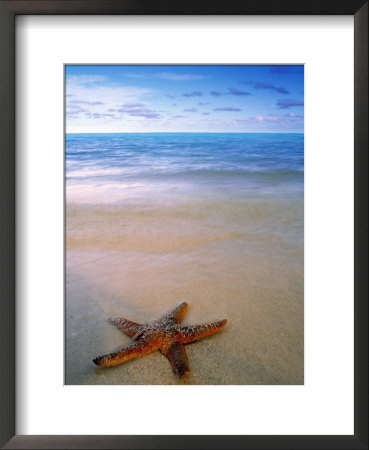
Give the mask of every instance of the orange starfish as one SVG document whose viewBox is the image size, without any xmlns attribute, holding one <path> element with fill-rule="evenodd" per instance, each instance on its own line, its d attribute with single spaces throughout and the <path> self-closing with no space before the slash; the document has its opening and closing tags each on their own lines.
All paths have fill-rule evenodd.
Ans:
<svg viewBox="0 0 369 450">
<path fill-rule="evenodd" d="M 113 317 L 111 321 L 136 341 L 136 342 L 115 352 L 94 358 L 93 361 L 97 366 L 114 366 L 136 357 L 154 352 L 158 350 L 169 360 L 175 373 L 182 377 L 186 376 L 190 371 L 184 345 L 188 344 L 215 333 L 221 329 L 226 323 L 226 319 L 216 322 L 207 324 L 191 326 L 183 326 L 179 325 L 188 307 L 188 303 L 184 302 L 168 312 L 164 317 L 156 321 L 146 324 L 139 324 L 123 318 Z"/>
</svg>

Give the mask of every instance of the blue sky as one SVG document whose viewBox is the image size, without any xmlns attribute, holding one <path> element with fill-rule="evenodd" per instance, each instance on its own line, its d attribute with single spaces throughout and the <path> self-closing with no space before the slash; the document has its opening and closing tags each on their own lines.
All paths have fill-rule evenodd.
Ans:
<svg viewBox="0 0 369 450">
<path fill-rule="evenodd" d="M 236 65 L 86 65 L 67 65 L 66 70 L 66 131 L 70 133 L 113 132 L 304 132 L 304 66 Z"/>
</svg>

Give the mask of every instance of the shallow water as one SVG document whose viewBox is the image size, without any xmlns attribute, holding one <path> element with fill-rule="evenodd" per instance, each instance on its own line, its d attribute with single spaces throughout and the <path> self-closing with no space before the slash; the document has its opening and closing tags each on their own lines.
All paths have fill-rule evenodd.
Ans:
<svg viewBox="0 0 369 450">
<path fill-rule="evenodd" d="M 66 384 L 303 384 L 303 135 L 225 134 L 161 134 L 68 135 L 66 151 L 66 249 Z M 216 335 L 187 346 L 191 374 L 181 381 L 174 375 L 168 361 L 158 352 L 123 364 L 114 368 L 96 368 L 91 361 L 94 356 L 112 351 L 132 341 L 107 321 L 110 316 L 119 315 L 141 323 L 155 319 L 184 299 L 190 304 L 183 323 L 192 324 L 227 318 L 228 324 Z"/>
</svg>

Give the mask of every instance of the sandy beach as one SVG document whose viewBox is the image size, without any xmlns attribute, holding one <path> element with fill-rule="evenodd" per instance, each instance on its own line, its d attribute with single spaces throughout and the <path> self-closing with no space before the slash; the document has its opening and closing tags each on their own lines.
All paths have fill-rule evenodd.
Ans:
<svg viewBox="0 0 369 450">
<path fill-rule="evenodd" d="M 203 202 L 197 199 L 158 209 L 88 206 L 69 204 L 67 208 L 66 313 L 66 384 L 247 384 L 264 385 L 304 384 L 303 311 L 303 195 L 295 193 L 243 200 Z M 191 373 L 182 380 L 175 376 L 166 358 L 158 352 L 129 361 L 116 367 L 103 368 L 94 366 L 92 357 L 111 352 L 131 343 L 131 339 L 107 320 L 113 316 L 121 316 L 142 323 L 157 319 L 182 300 L 190 304 L 182 324 L 197 324 L 226 318 L 228 323 L 219 333 L 186 346 Z"/>
</svg>

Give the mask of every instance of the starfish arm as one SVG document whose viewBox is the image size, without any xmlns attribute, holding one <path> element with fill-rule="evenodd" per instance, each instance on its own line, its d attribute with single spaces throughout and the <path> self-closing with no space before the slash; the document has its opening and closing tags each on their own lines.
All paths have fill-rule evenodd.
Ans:
<svg viewBox="0 0 369 450">
<path fill-rule="evenodd" d="M 179 343 L 171 346 L 168 351 L 165 355 L 170 362 L 175 373 L 181 377 L 186 376 L 190 371 L 188 364 L 188 361 L 185 349 L 183 345 Z"/>
<path fill-rule="evenodd" d="M 115 352 L 94 358 L 93 361 L 95 365 L 102 366 L 114 366 L 122 363 L 126 361 L 137 357 L 146 354 L 148 354 L 158 349 L 154 344 L 149 341 L 143 339 L 136 342 L 129 346 Z"/>
<path fill-rule="evenodd" d="M 142 331 L 142 327 L 141 325 L 123 318 L 115 317 L 114 317 L 109 320 L 113 323 L 120 329 L 133 338 L 136 339 L 138 338 Z"/>
<path fill-rule="evenodd" d="M 167 321 L 169 320 L 174 322 L 177 323 L 181 321 L 186 311 L 187 311 L 188 305 L 186 302 L 183 302 L 168 312 L 161 320 L 163 321 Z"/>
<path fill-rule="evenodd" d="M 180 336 L 182 344 L 188 344 L 213 334 L 219 331 L 226 324 L 227 320 L 223 318 L 223 320 L 216 322 L 208 324 L 199 325 L 182 327 L 180 329 Z"/>
</svg>

